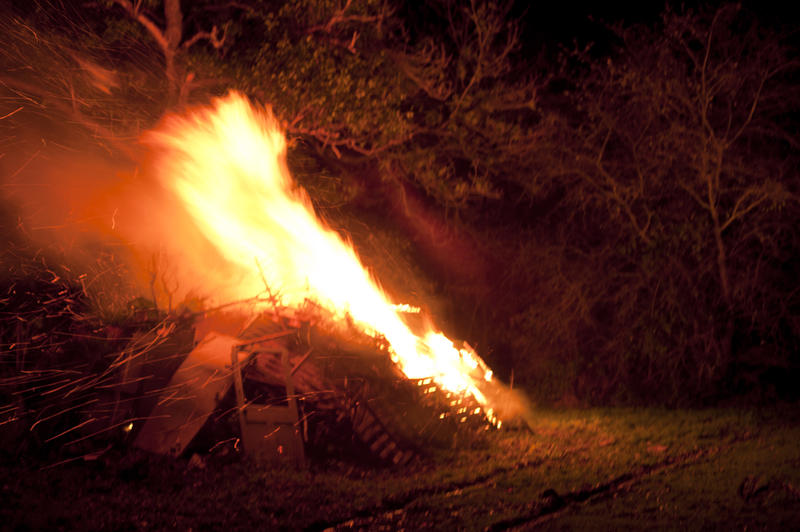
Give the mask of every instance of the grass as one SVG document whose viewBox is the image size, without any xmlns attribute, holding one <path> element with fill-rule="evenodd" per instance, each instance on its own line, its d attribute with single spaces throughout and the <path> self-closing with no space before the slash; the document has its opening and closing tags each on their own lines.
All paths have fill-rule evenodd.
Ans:
<svg viewBox="0 0 800 532">
<path fill-rule="evenodd" d="M 513 528 L 580 529 L 800 529 L 800 417 L 795 406 L 762 410 L 683 410 L 627 409 L 539 411 L 534 432 L 500 431 L 473 448 L 445 450 L 401 468 L 366 468 L 352 462 L 326 462 L 301 471 L 254 464 L 239 456 L 209 457 L 204 468 L 192 467 L 188 460 L 151 457 L 126 449 L 110 451 L 94 462 L 77 461 L 54 467 L 28 458 L 3 461 L 0 519 L 8 529 L 181 530 L 325 529 L 459 529 L 476 530 Z"/>
</svg>

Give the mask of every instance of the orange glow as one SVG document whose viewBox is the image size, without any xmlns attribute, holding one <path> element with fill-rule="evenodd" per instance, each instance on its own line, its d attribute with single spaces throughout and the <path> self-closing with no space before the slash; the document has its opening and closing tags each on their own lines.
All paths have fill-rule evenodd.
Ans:
<svg viewBox="0 0 800 532">
<path fill-rule="evenodd" d="M 392 359 L 409 378 L 432 378 L 440 387 L 453 392 L 471 394 L 481 405 L 491 406 L 479 388 L 492 380 L 491 372 L 478 355 L 467 346 L 460 348 L 438 331 L 431 329 L 417 337 L 401 318 L 402 313 L 420 310 L 390 301 L 359 260 L 353 247 L 317 218 L 307 194 L 294 183 L 286 165 L 286 140 L 270 109 L 256 109 L 241 95 L 232 92 L 209 107 L 196 109 L 188 114 L 168 116 L 161 126 L 147 135 L 145 140 L 161 154 L 156 168 L 164 185 L 175 194 L 205 237 L 226 260 L 235 266 L 235 280 L 214 289 L 218 298 L 231 301 L 249 298 L 265 293 L 265 281 L 272 293 L 279 294 L 281 304 L 293 307 L 310 298 L 342 319 L 347 314 L 365 333 L 382 336 L 388 342 Z M 489 419 L 497 423 L 491 408 L 485 408 Z"/>
</svg>

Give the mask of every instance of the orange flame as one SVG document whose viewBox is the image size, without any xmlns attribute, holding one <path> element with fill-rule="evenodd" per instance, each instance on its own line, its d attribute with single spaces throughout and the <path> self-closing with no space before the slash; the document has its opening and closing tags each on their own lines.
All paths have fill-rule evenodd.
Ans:
<svg viewBox="0 0 800 532">
<path fill-rule="evenodd" d="M 233 93 L 218 100 L 211 107 L 198 109 L 186 115 L 170 115 L 160 128 L 149 133 L 145 139 L 162 151 L 158 171 L 165 186 L 174 192 L 202 232 L 225 259 L 237 266 L 237 281 L 219 295 L 233 300 L 251 297 L 264 292 L 264 283 L 280 292 L 281 302 L 288 306 L 298 305 L 307 299 L 313 300 L 338 316 L 347 315 L 367 333 L 381 335 L 388 341 L 391 358 L 409 378 L 431 378 L 445 390 L 472 395 L 486 410 L 487 418 L 499 424 L 479 387 L 492 380 L 491 371 L 469 346 L 460 349 L 441 333 L 431 329 L 418 338 L 400 317 L 410 306 L 393 304 L 362 265 L 352 247 L 317 218 L 307 194 L 295 185 L 286 166 L 286 140 L 270 109 L 256 109 L 241 95 Z"/>
</svg>

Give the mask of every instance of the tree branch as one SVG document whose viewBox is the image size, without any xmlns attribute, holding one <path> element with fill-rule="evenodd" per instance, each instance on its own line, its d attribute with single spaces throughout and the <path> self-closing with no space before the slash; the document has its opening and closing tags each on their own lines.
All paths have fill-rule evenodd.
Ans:
<svg viewBox="0 0 800 532">
<path fill-rule="evenodd" d="M 437 78 L 437 74 L 443 74 L 451 62 L 451 58 L 447 54 L 442 44 L 438 48 L 434 43 L 430 42 L 425 44 L 421 51 L 414 56 L 402 53 L 392 54 L 392 58 L 401 71 L 419 88 L 432 98 L 439 101 L 447 100 L 453 93 L 452 84 Z M 427 74 L 433 71 L 433 76 Z"/>
<path fill-rule="evenodd" d="M 741 211 L 739 210 L 741 206 L 747 198 L 759 193 L 751 188 L 749 188 L 737 199 L 732 212 L 726 221 L 721 224 L 720 231 L 724 231 L 730 224 L 750 212 L 767 199 L 767 196 L 763 194 L 757 198 Z"/>
<path fill-rule="evenodd" d="M 140 5 L 138 2 L 134 5 L 130 0 L 112 0 L 118 5 L 122 7 L 131 17 L 142 25 L 151 35 L 156 41 L 159 46 L 165 51 L 169 49 L 169 42 L 164 32 L 158 27 L 156 23 L 140 11 Z"/>
<path fill-rule="evenodd" d="M 334 26 L 351 23 L 358 23 L 362 24 L 377 23 L 379 27 L 385 19 L 390 13 L 389 9 L 385 3 L 381 5 L 380 12 L 376 15 L 347 15 L 346 13 L 352 3 L 352 0 L 347 0 L 344 6 L 335 12 L 328 21 L 323 24 L 318 24 L 307 28 L 306 33 L 309 34 L 320 32 L 331 34 L 334 30 Z"/>
<path fill-rule="evenodd" d="M 367 147 L 368 142 L 375 139 L 366 136 L 359 138 L 345 136 L 334 128 L 321 127 L 310 129 L 299 127 L 295 124 L 300 120 L 294 119 L 287 127 L 287 134 L 295 136 L 303 136 L 312 138 L 322 143 L 323 147 L 328 147 L 333 151 L 337 158 L 341 158 L 341 149 L 347 149 L 367 157 L 376 156 L 394 147 L 409 141 L 415 136 L 415 132 L 391 140 L 377 146 Z"/>
<path fill-rule="evenodd" d="M 202 31 L 197 33 L 183 43 L 182 48 L 187 51 L 191 46 L 204 39 L 209 41 L 213 48 L 218 50 L 223 47 L 226 41 L 229 24 L 227 24 L 223 27 L 222 36 L 219 35 L 219 29 L 215 24 L 210 32 Z"/>
</svg>

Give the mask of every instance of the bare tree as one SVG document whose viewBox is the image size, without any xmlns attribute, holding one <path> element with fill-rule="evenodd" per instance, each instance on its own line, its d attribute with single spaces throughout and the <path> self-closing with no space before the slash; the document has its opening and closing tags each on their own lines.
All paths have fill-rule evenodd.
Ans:
<svg viewBox="0 0 800 532">
<path fill-rule="evenodd" d="M 779 36 L 762 29 L 737 6 L 726 6 L 706 14 L 666 12 L 659 28 L 615 28 L 621 48 L 611 57 L 598 57 L 591 48 L 567 56 L 566 106 L 534 149 L 540 169 L 527 185 L 534 195 L 543 185 L 562 197 L 559 213 L 567 227 L 564 256 L 590 263 L 602 276 L 576 280 L 594 309 L 582 314 L 587 333 L 586 366 L 605 367 L 606 374 L 593 380 L 623 383 L 628 390 L 662 389 L 672 401 L 691 390 L 693 394 L 724 383 L 739 353 L 753 343 L 765 342 L 789 357 L 791 340 L 776 331 L 791 321 L 798 296 L 785 272 L 794 269 L 791 249 L 799 249 L 792 227 L 800 206 L 796 151 L 798 140 L 791 118 L 800 106 L 796 84 L 797 60 Z"/>
</svg>

